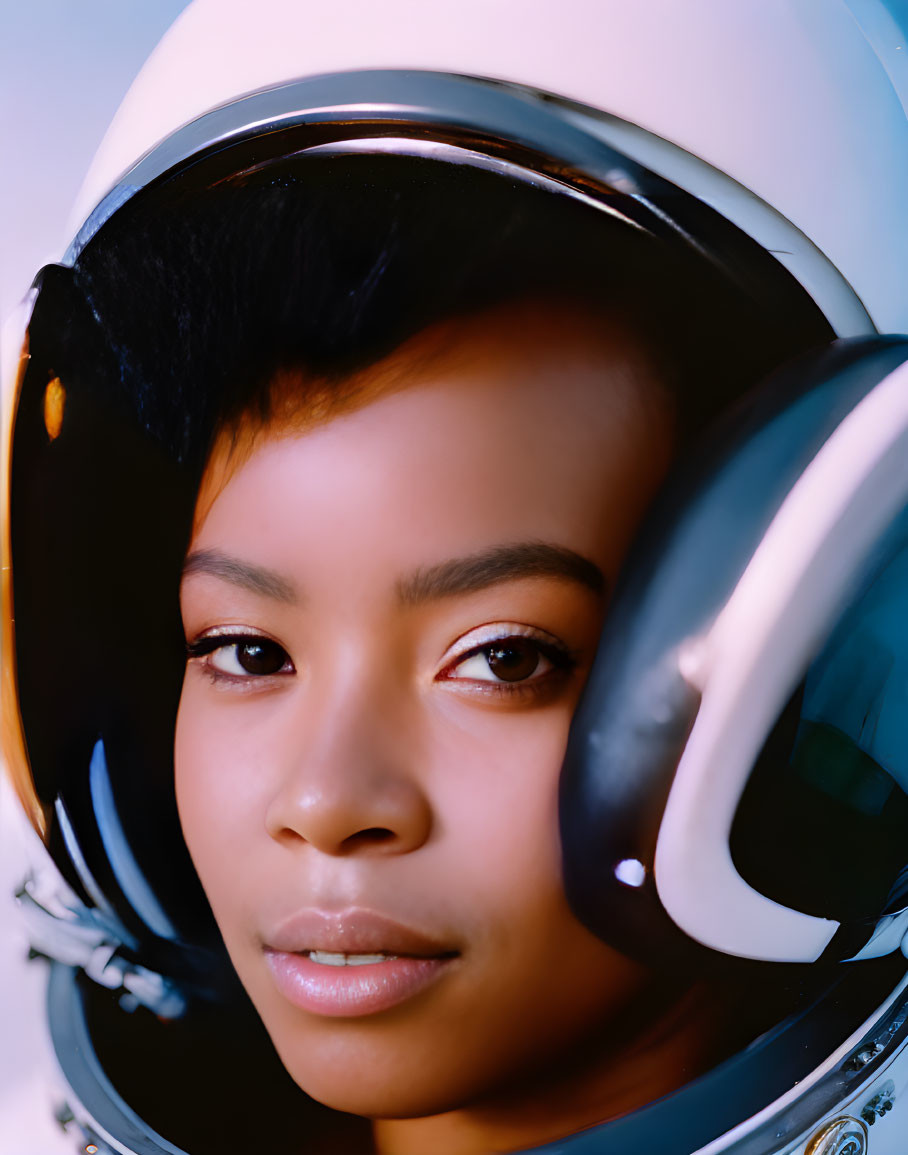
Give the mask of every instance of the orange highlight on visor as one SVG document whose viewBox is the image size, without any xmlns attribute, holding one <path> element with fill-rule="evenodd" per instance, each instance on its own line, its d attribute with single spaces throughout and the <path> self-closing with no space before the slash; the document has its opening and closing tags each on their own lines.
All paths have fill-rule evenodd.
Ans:
<svg viewBox="0 0 908 1155">
<path fill-rule="evenodd" d="M 61 432 L 66 396 L 66 391 L 59 377 L 55 377 L 47 385 L 44 396 L 44 421 L 48 436 L 51 441 L 55 440 Z"/>
</svg>

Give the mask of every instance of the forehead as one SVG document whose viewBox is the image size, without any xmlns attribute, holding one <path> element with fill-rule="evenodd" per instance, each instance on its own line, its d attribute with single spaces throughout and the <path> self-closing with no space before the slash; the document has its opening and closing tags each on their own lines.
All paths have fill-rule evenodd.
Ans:
<svg viewBox="0 0 908 1155">
<path fill-rule="evenodd" d="M 646 410 L 656 430 L 665 424 L 675 408 L 647 350 L 630 323 L 615 314 L 603 319 L 582 302 L 530 300 L 513 302 L 476 316 L 458 317 L 423 331 L 379 362 L 341 380 L 318 379 L 291 368 L 276 373 L 270 384 L 267 415 L 245 412 L 220 428 L 206 467 L 196 508 L 196 532 L 225 485 L 266 441 L 300 436 L 398 393 L 428 386 L 455 385 L 465 389 L 464 401 L 477 412 L 522 414 L 531 419 L 547 410 L 561 426 L 580 416 L 600 415 L 619 422 L 628 411 Z M 452 402 L 440 396 L 437 404 L 443 406 Z M 465 393 L 471 384 L 482 392 Z"/>
<path fill-rule="evenodd" d="M 229 547 L 287 567 L 316 552 L 327 562 L 336 548 L 338 562 L 360 549 L 374 567 L 384 557 L 396 566 L 419 565 L 512 540 L 547 540 L 568 546 L 610 568 L 667 462 L 670 442 L 668 407 L 643 353 L 628 334 L 595 325 L 590 318 L 542 313 L 537 305 L 446 326 L 379 368 L 378 381 L 363 382 L 369 398 L 328 419 L 261 430 L 242 461 L 213 458 L 201 497 L 193 548 Z"/>
</svg>

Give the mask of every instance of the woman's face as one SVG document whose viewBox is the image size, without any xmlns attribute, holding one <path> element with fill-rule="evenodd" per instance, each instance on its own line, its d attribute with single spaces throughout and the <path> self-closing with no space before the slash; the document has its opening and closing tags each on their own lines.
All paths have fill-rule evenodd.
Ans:
<svg viewBox="0 0 908 1155">
<path fill-rule="evenodd" d="M 182 587 L 182 611 L 190 652 L 176 734 L 177 793 L 185 837 L 236 969 L 291 1075 L 307 1093 L 333 1107 L 372 1117 L 409 1118 L 487 1101 L 531 1076 L 559 1071 L 580 1046 L 589 1046 L 644 981 L 642 970 L 591 935 L 573 916 L 563 894 L 557 813 L 558 778 L 571 717 L 591 662 L 611 587 L 634 528 L 670 457 L 667 405 L 634 342 L 617 331 L 603 334 L 585 319 L 525 305 L 430 333 L 396 364 L 395 390 L 307 431 L 269 435 L 219 492 L 194 534 Z"/>
</svg>

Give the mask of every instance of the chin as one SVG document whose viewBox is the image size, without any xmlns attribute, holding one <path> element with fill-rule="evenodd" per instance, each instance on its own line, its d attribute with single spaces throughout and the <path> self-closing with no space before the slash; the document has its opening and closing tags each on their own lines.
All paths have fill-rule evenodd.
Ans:
<svg viewBox="0 0 908 1155">
<path fill-rule="evenodd" d="M 429 1061 L 415 1048 L 408 1054 L 354 1045 L 332 1046 L 301 1044 L 296 1040 L 284 1046 L 275 1040 L 279 1056 L 292 1079 L 311 1098 L 331 1109 L 370 1119 L 405 1119 L 436 1115 L 461 1108 L 477 1094 L 475 1071 L 466 1063 L 450 1066 L 444 1061 L 446 1049 L 440 1039 L 435 1046 L 435 1062 Z"/>
<path fill-rule="evenodd" d="M 439 1115 L 465 1106 L 464 1099 L 449 1087 L 428 1086 L 405 1081 L 406 1075 L 392 1081 L 380 1077 L 363 1080 L 352 1072 L 339 1072 L 334 1077 L 321 1073 L 313 1078 L 311 1072 L 302 1072 L 299 1078 L 288 1068 L 290 1075 L 301 1089 L 312 1099 L 333 1110 L 370 1119 L 407 1119 Z"/>
</svg>

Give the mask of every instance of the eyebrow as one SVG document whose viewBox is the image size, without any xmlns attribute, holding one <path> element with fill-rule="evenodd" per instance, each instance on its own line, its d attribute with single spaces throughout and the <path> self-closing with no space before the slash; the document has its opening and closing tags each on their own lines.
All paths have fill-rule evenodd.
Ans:
<svg viewBox="0 0 908 1155">
<path fill-rule="evenodd" d="M 296 604 L 299 600 L 296 589 L 290 581 L 274 570 L 235 558 L 214 549 L 205 549 L 188 554 L 183 567 L 183 578 L 193 574 L 204 574 L 221 579 L 255 594 L 290 604 Z"/>
<path fill-rule="evenodd" d="M 455 558 L 417 571 L 410 577 L 398 583 L 398 598 L 403 605 L 412 606 L 431 600 L 471 593 L 505 581 L 531 577 L 559 577 L 580 583 L 601 596 L 605 590 L 606 584 L 602 571 L 590 560 L 567 548 L 543 542 L 526 542 L 498 546 L 463 558 Z"/>
</svg>

